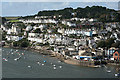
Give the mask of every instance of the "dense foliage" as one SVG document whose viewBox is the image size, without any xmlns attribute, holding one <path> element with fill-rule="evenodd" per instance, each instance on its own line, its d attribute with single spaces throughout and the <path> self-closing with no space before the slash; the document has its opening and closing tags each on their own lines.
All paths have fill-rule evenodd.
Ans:
<svg viewBox="0 0 120 80">
<path fill-rule="evenodd" d="M 90 7 L 88 6 L 84 8 L 77 7 L 79 8 L 76 9 L 71 8 L 67 8 L 60 10 L 50 10 L 46 11 L 48 10 L 44 11 L 39 11 L 37 15 L 40 16 L 55 16 L 53 15 L 57 16 L 62 15 L 62 17 L 60 18 L 64 19 L 68 19 L 73 17 L 84 18 L 96 18 L 101 21 L 119 21 L 120 18 L 120 14 L 116 13 L 118 12 L 112 9 L 107 9 L 106 7 L 98 6 L 94 6 Z"/>
<path fill-rule="evenodd" d="M 109 38 L 109 39 L 101 41 L 98 42 L 97 47 L 106 48 L 104 47 L 108 48 L 113 47 L 119 48 L 120 47 L 119 44 L 120 46 L 120 41 L 115 42 L 114 40 L 116 39 L 112 38 Z"/>
<path fill-rule="evenodd" d="M 29 41 L 26 39 L 24 38 L 19 41 L 13 42 L 13 46 L 16 47 L 28 47 L 29 45 Z"/>
</svg>

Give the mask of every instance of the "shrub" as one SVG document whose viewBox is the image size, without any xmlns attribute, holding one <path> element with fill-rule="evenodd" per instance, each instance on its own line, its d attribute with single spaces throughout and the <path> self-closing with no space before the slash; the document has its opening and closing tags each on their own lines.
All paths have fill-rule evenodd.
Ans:
<svg viewBox="0 0 120 80">
<path fill-rule="evenodd" d="M 20 46 L 23 47 L 28 47 L 29 46 L 29 42 L 27 41 L 23 41 Z"/>
</svg>

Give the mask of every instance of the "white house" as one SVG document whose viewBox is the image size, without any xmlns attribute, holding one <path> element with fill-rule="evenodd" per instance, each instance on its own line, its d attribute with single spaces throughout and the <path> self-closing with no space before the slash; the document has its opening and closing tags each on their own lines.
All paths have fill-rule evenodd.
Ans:
<svg viewBox="0 0 120 80">
<path fill-rule="evenodd" d="M 76 26 L 76 24 L 75 23 L 67 22 L 66 24 L 71 27 L 72 26 Z"/>
<path fill-rule="evenodd" d="M 63 29 L 65 28 L 61 29 L 63 28 L 58 28 L 57 32 L 58 32 L 62 34 L 63 34 L 65 30 Z"/>
<path fill-rule="evenodd" d="M 2 24 L 0 28 L 4 31 L 6 31 L 6 29 Z"/>
<path fill-rule="evenodd" d="M 15 36 L 10 36 L 12 35 L 8 36 L 10 35 L 6 35 L 6 39 L 9 41 L 18 41 L 22 39 L 23 39 L 23 37 Z"/>
<path fill-rule="evenodd" d="M 98 20 L 96 19 L 94 19 L 92 18 L 87 21 L 94 22 Z"/>
<path fill-rule="evenodd" d="M 26 31 L 28 31 L 32 30 L 32 26 L 28 25 L 26 28 Z"/>
<path fill-rule="evenodd" d="M 17 34 L 21 33 L 21 29 L 22 31 L 21 27 L 20 27 L 15 24 L 13 24 L 11 29 L 8 29 L 7 32 L 9 34 L 14 33 L 12 34 Z"/>
</svg>

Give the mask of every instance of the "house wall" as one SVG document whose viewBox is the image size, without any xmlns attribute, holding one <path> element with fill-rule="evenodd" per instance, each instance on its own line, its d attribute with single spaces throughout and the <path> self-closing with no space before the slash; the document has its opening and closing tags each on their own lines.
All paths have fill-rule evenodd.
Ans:
<svg viewBox="0 0 120 80">
<path fill-rule="evenodd" d="M 115 60 L 120 60 L 120 56 L 118 52 L 117 51 L 113 54 L 113 58 L 117 59 Z M 117 54 L 118 54 L 118 56 L 114 55 Z"/>
</svg>

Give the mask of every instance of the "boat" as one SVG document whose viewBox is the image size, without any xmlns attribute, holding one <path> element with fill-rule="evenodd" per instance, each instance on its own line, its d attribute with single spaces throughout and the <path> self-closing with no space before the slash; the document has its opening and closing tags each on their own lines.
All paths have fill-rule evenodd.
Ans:
<svg viewBox="0 0 120 80">
<path fill-rule="evenodd" d="M 116 73 L 115 75 L 116 77 L 120 77 L 120 73 Z"/>
<path fill-rule="evenodd" d="M 59 66 L 59 68 L 62 68 L 62 66 Z"/>
<path fill-rule="evenodd" d="M 43 62 L 46 63 L 46 61 Z"/>
<path fill-rule="evenodd" d="M 37 64 L 40 64 L 40 62 L 37 62 Z"/>
<path fill-rule="evenodd" d="M 52 65 L 55 67 L 57 65 Z"/>
<path fill-rule="evenodd" d="M 62 61 L 57 61 L 60 62 Z"/>
<path fill-rule="evenodd" d="M 100 68 L 101 66 L 100 65 L 96 65 L 96 66 L 93 67 L 95 68 Z"/>
<path fill-rule="evenodd" d="M 16 61 L 19 59 L 17 58 L 13 59 Z"/>
<path fill-rule="evenodd" d="M 106 71 L 109 73 L 112 71 L 108 70 Z"/>
<path fill-rule="evenodd" d="M 28 68 L 31 68 L 31 66 L 28 66 Z"/>
<path fill-rule="evenodd" d="M 21 57 L 20 55 L 20 57 L 13 59 L 16 61 L 20 59 Z"/>
<path fill-rule="evenodd" d="M 44 65 L 43 63 L 42 65 Z"/>
<path fill-rule="evenodd" d="M 4 61 L 9 61 L 5 58 L 3 58 Z"/>
<path fill-rule="evenodd" d="M 56 70 L 56 67 L 53 67 L 54 70 Z"/>
</svg>

